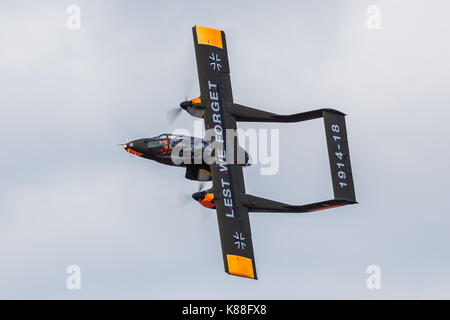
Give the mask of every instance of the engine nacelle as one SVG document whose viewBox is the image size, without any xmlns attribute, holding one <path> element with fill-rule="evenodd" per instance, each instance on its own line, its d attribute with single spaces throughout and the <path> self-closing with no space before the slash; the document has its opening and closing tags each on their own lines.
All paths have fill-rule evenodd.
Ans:
<svg viewBox="0 0 450 320">
<path fill-rule="evenodd" d="M 192 197 L 193 199 L 197 201 L 203 206 L 210 209 L 215 209 L 216 207 L 214 194 L 211 190 L 207 190 L 205 191 L 201 191 L 193 194 Z"/>
<path fill-rule="evenodd" d="M 201 103 L 201 99 L 199 98 L 198 98 L 190 100 L 180 103 L 180 107 L 187 111 L 189 114 L 195 117 L 199 118 L 203 118 L 205 110 L 205 106 Z"/>
</svg>

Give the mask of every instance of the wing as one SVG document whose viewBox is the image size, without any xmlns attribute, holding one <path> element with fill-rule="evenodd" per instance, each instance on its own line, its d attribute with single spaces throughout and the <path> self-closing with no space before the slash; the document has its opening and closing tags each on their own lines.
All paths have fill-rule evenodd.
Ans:
<svg viewBox="0 0 450 320">
<path fill-rule="evenodd" d="M 235 118 L 226 111 L 225 104 L 233 102 L 225 35 L 223 31 L 199 26 L 194 26 L 193 33 L 202 103 L 206 106 L 204 116 L 205 129 L 212 134 L 204 138 L 220 144 L 222 149 L 217 152 L 218 162 L 211 165 L 211 170 L 214 192 L 215 190 L 217 216 L 224 263 L 226 272 L 233 275 L 257 279 L 250 226 L 248 208 L 240 203 L 238 195 L 246 193 L 242 169 L 242 165 L 229 163 L 226 155 L 232 151 L 226 149 L 226 141 L 232 138 L 234 149 L 238 146 L 236 134 L 227 136 L 227 130 L 233 130 L 237 129 Z"/>
</svg>

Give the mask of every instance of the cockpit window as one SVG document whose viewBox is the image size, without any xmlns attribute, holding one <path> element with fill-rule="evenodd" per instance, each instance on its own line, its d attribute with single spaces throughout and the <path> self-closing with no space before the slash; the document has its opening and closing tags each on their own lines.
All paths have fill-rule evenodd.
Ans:
<svg viewBox="0 0 450 320">
<path fill-rule="evenodd" d="M 161 145 L 161 141 L 160 140 L 152 139 L 153 140 L 148 140 L 147 143 L 148 148 L 160 147 L 159 146 Z"/>
<path fill-rule="evenodd" d="M 183 147 L 198 148 L 206 147 L 209 143 L 200 138 L 194 137 L 185 136 L 181 135 L 162 134 L 158 136 L 151 138 L 147 140 L 147 144 L 148 148 L 163 147 L 168 147 L 170 141 L 170 147 L 172 148 L 181 143 Z"/>
</svg>

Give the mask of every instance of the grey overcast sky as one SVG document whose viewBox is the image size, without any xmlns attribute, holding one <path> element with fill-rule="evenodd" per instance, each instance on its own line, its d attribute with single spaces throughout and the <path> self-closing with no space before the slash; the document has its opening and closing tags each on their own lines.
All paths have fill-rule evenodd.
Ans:
<svg viewBox="0 0 450 320">
<path fill-rule="evenodd" d="M 0 154 L 0 298 L 125 299 L 186 298 L 347 299 L 450 298 L 449 210 L 450 172 L 450 89 L 449 2 L 445 0 L 297 1 L 70 1 L 2 1 L 0 5 Z M 117 145 L 129 138 L 149 137 L 178 128 L 193 129 L 193 118 L 184 113 L 173 123 L 167 121 L 166 112 L 184 99 L 184 82 L 195 81 L 189 97 L 195 98 L 199 93 L 191 28 L 194 24 L 218 28 L 226 32 L 235 102 L 281 113 L 295 113 L 323 106 L 345 111 L 358 204 L 313 215 L 250 215 L 259 281 L 226 275 L 223 268 L 216 217 L 197 203 L 178 201 L 196 191 L 198 183 L 184 179 L 184 169 L 161 166 L 157 163 L 130 157 Z M 249 193 L 298 204 L 325 199 L 331 193 L 322 124 L 318 120 L 307 123 L 258 127 L 280 128 L 280 170 L 276 176 L 260 176 L 258 165 L 245 169 L 246 185 Z M 70 265 L 81 266 L 82 290 L 66 289 L 66 268 Z M 66 26 L 67 7 L 73 3 L 81 7 L 81 30 L 70 31 Z M 381 269 L 381 290 L 366 289 L 366 267 L 377 264 Z M 369 30 L 366 25 L 368 6 L 377 4 L 381 10 L 381 30 Z"/>
</svg>

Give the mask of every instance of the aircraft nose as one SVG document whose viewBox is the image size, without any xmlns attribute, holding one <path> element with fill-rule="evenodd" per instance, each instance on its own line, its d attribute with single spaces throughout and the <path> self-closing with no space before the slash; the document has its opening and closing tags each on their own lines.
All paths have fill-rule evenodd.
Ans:
<svg viewBox="0 0 450 320">
<path fill-rule="evenodd" d="M 131 154 L 139 156 L 143 155 L 143 151 L 140 149 L 142 149 L 139 144 L 138 141 L 131 141 L 133 142 L 126 143 L 124 146 L 125 151 L 126 151 Z"/>
</svg>

